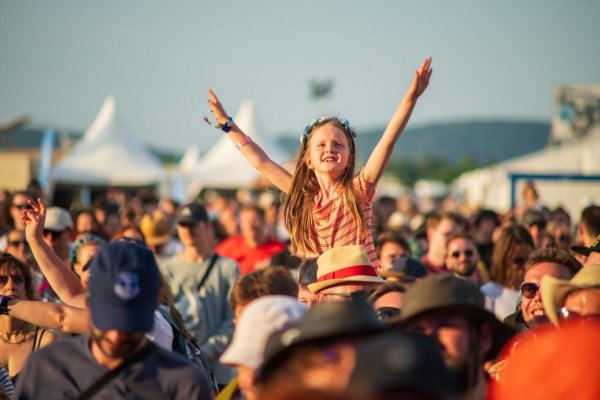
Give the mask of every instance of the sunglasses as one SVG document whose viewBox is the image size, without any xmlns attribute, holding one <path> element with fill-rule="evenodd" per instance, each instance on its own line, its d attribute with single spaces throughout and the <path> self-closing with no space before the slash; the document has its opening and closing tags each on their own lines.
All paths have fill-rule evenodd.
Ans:
<svg viewBox="0 0 600 400">
<path fill-rule="evenodd" d="M 20 210 L 27 209 L 32 209 L 32 206 L 28 204 L 13 204 L 13 208 L 14 207 Z"/>
<path fill-rule="evenodd" d="M 51 239 L 56 239 L 60 238 L 60 237 L 64 231 L 55 231 L 44 229 L 43 232 L 43 236 L 47 236 L 49 235 L 53 238 Z"/>
<path fill-rule="evenodd" d="M 82 268 L 82 272 L 84 272 L 90 269 L 92 265 L 92 260 L 93 262 L 94 257 L 91 258 L 86 262 Z"/>
<path fill-rule="evenodd" d="M 561 323 L 573 322 L 582 323 L 594 321 L 600 321 L 600 314 L 591 314 L 583 315 L 574 311 L 569 310 L 565 307 L 563 307 L 557 311 L 557 315 Z"/>
<path fill-rule="evenodd" d="M 13 247 L 17 247 L 21 245 L 25 246 L 27 245 L 27 241 L 25 240 L 10 240 L 9 239 L 8 244 Z"/>
<path fill-rule="evenodd" d="M 367 301 L 369 296 L 374 292 L 372 291 L 368 291 L 364 290 L 362 291 L 358 291 L 350 293 L 322 293 L 328 296 L 335 296 L 340 297 L 347 301 Z"/>
<path fill-rule="evenodd" d="M 455 251 L 450 254 L 452 258 L 459 258 L 461 253 L 465 255 L 468 259 L 468 257 L 472 257 L 474 255 L 474 251 L 470 249 L 466 249 L 468 250 L 460 251 Z"/>
<path fill-rule="evenodd" d="M 525 282 L 521 284 L 520 288 L 520 292 L 523 297 L 529 299 L 533 299 L 536 295 L 540 288 L 539 284 L 531 282 Z"/>
<path fill-rule="evenodd" d="M 519 267 L 521 267 L 526 263 L 527 259 L 528 258 L 522 257 L 517 257 L 513 259 L 512 262 Z"/>
<path fill-rule="evenodd" d="M 376 310 L 376 314 L 380 321 L 386 321 L 399 316 L 400 315 L 401 309 L 393 307 L 381 307 Z"/>
</svg>

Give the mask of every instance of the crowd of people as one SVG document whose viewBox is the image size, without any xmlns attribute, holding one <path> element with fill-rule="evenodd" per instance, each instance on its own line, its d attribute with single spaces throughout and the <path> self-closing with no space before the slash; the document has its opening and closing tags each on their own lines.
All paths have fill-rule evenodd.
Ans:
<svg viewBox="0 0 600 400">
<path fill-rule="evenodd" d="M 600 206 L 587 206 L 574 224 L 563 209 L 531 208 L 500 215 L 491 210 L 478 210 L 466 215 L 462 207 L 423 212 L 415 201 L 409 214 L 400 207 L 408 203 L 405 197 L 389 208 L 390 198 L 380 197 L 373 202 L 376 269 L 363 245 L 334 246 L 317 257 L 305 257 L 294 251 L 282 222 L 279 198 L 271 192 L 228 195 L 207 191 L 202 200 L 182 205 L 141 192 L 133 196 L 114 189 L 88 209 L 47 207 L 35 192 L 17 191 L 3 199 L 2 255 L 0 259 L 0 382 L 5 398 L 75 398 L 131 358 L 98 392 L 100 398 L 217 398 L 221 399 L 322 398 L 415 398 L 454 399 L 515 398 L 516 390 L 526 390 L 534 398 L 560 398 L 579 389 L 581 398 L 596 398 L 600 385 L 594 380 L 545 379 L 537 397 L 523 378 L 543 372 L 521 372 L 529 361 L 521 353 L 551 340 L 577 343 L 600 329 Z M 585 373 L 587 360 L 598 352 L 598 345 L 591 343 L 572 353 L 552 344 L 556 360 L 545 354 L 548 363 L 568 357 L 572 374 Z M 136 357 L 153 343 L 153 352 Z M 153 279 L 143 274 L 153 269 Z M 400 213 L 405 224 L 396 224 Z"/>
<path fill-rule="evenodd" d="M 273 162 L 231 119 L 212 90 L 208 102 L 216 122 L 206 121 L 226 133 L 243 155 L 283 196 L 274 191 L 225 193 L 205 191 L 199 199 L 182 205 L 141 190 L 135 194 L 111 187 L 89 207 L 47 205 L 38 186 L 32 183 L 26 190 L 0 193 L 0 398 L 37 399 L 358 399 L 600 399 L 600 382 L 592 363 L 600 354 L 600 205 L 590 205 L 574 218 L 562 208 L 545 208 L 532 183 L 526 186 L 522 204 L 503 214 L 488 209 L 472 209 L 451 200 L 421 202 L 409 195 L 398 198 L 377 195 L 376 186 L 417 101 L 429 84 L 431 59 L 426 58 L 364 167 L 355 172 L 355 132 L 347 120 L 326 115 L 305 128 L 294 173 Z"/>
</svg>

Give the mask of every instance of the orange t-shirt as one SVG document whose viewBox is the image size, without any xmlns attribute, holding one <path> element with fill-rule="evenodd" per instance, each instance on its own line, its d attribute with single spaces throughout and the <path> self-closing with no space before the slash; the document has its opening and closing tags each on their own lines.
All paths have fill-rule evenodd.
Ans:
<svg viewBox="0 0 600 400">
<path fill-rule="evenodd" d="M 375 186 L 364 181 L 362 169 L 353 181 L 368 228 L 363 232 L 358 225 L 358 221 L 353 218 L 344 196 L 343 189 L 339 190 L 336 197 L 324 204 L 319 205 L 321 194 L 317 195 L 315 202 L 314 216 L 316 237 L 312 237 L 317 241 L 317 248 L 320 255 L 331 248 L 352 245 L 361 245 L 365 248 L 372 265 L 376 269 L 380 268 L 376 253 L 371 231 L 372 213 L 372 202 L 375 192 Z"/>
</svg>

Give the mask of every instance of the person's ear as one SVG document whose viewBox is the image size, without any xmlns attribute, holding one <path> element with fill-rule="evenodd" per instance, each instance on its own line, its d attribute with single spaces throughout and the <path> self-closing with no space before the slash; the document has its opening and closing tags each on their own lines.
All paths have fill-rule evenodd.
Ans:
<svg viewBox="0 0 600 400">
<path fill-rule="evenodd" d="M 319 293 L 317 295 L 317 303 L 325 302 L 327 300 L 327 296 L 325 294 Z"/>
</svg>

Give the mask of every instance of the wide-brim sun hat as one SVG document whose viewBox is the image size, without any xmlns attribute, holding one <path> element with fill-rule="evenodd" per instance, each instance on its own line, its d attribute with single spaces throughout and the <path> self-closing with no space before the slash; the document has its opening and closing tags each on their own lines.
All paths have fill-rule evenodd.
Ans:
<svg viewBox="0 0 600 400">
<path fill-rule="evenodd" d="M 565 301 L 569 293 L 577 290 L 594 288 L 600 290 L 600 265 L 589 265 L 583 267 L 580 271 L 575 274 L 571 280 L 562 280 L 547 275 L 542 277 L 540 284 L 540 291 L 542 302 L 546 315 L 552 324 L 556 326 L 559 324 L 557 310 L 563 307 Z"/>
<path fill-rule="evenodd" d="M 400 317 L 391 323 L 395 325 L 408 326 L 419 317 L 431 312 L 450 313 L 462 315 L 471 320 L 490 324 L 492 333 L 492 345 L 490 349 L 485 355 L 485 360 L 492 360 L 497 356 L 502 348 L 517 331 L 498 320 L 494 314 L 485 309 L 485 302 L 484 297 L 477 286 L 471 282 L 448 274 L 438 274 L 423 278 L 420 282 L 408 288 L 403 300 L 403 308 Z"/>
<path fill-rule="evenodd" d="M 353 284 L 368 283 L 381 284 L 385 282 L 377 273 L 375 269 L 371 264 L 366 252 L 363 246 L 355 245 L 350 246 L 336 247 L 325 252 L 318 257 L 317 262 L 317 282 L 308 285 L 309 290 L 316 294 L 329 287 L 344 283 Z"/>
</svg>

